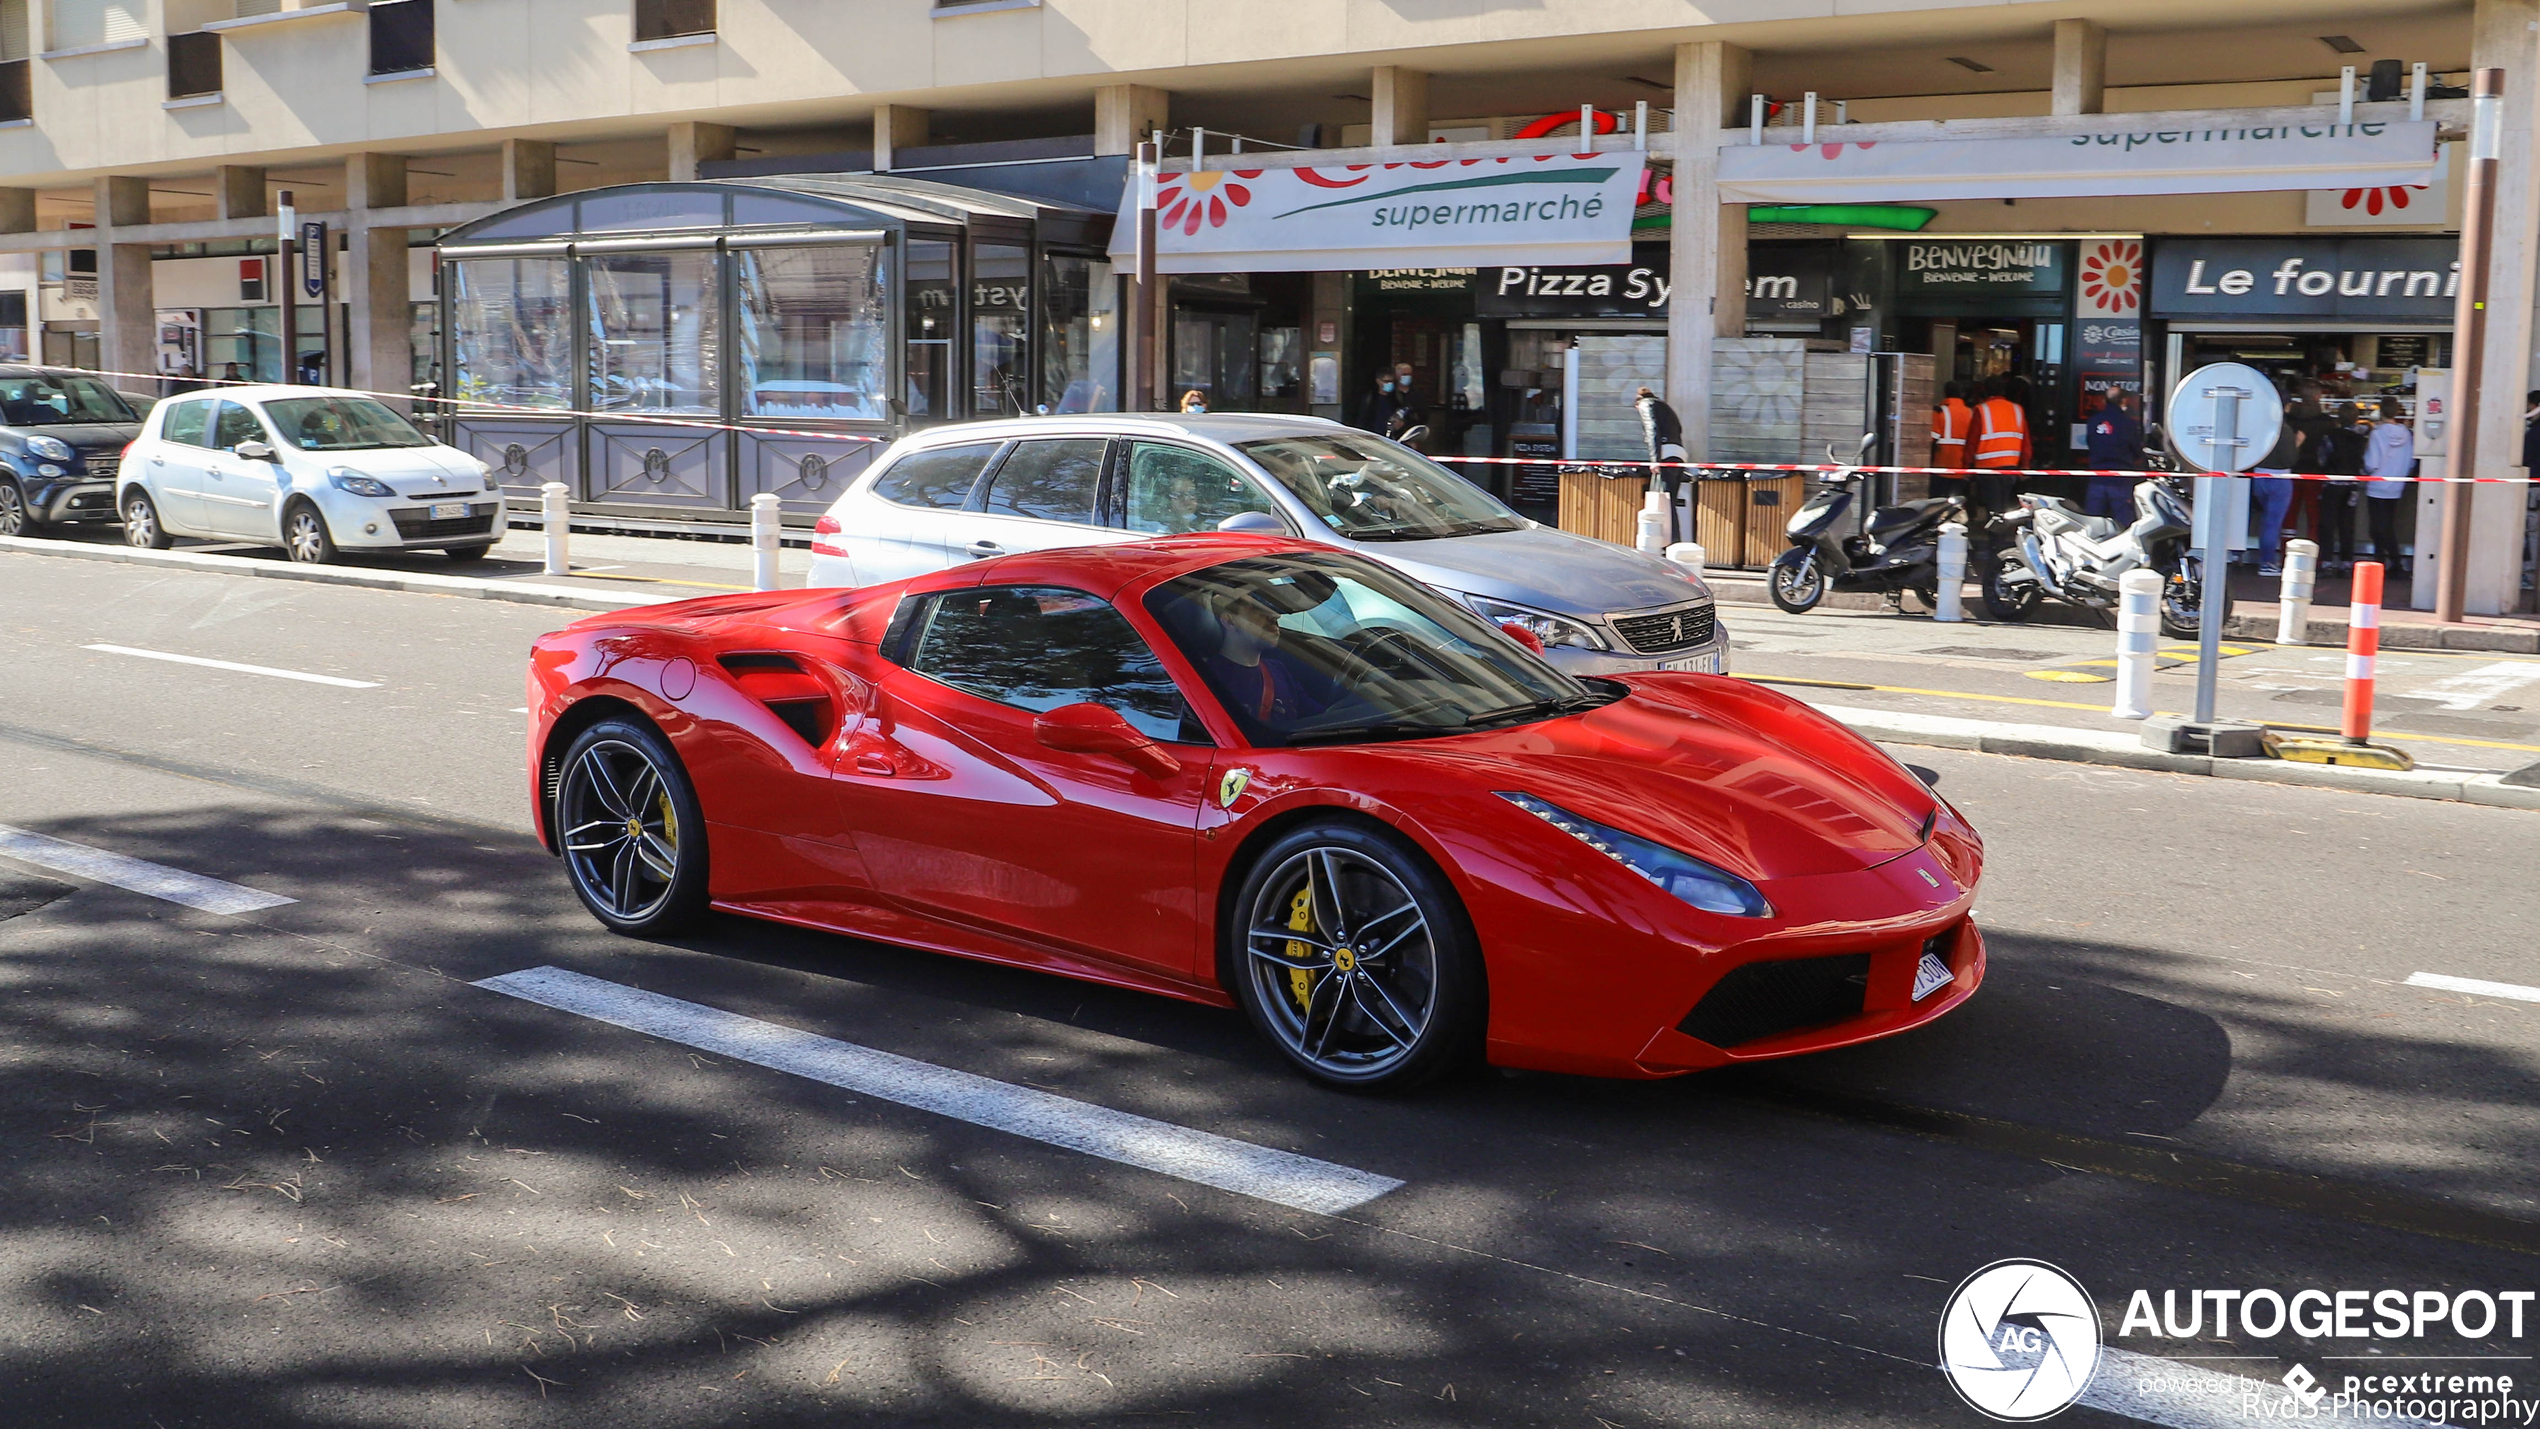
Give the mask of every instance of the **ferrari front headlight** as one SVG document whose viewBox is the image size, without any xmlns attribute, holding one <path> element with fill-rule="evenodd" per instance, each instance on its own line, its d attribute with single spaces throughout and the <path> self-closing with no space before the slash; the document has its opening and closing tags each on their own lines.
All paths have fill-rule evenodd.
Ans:
<svg viewBox="0 0 2540 1429">
<path fill-rule="evenodd" d="M 1692 906 L 1716 913 L 1757 918 L 1772 916 L 1772 907 L 1751 882 L 1700 860 L 1641 837 L 1583 817 L 1528 793 L 1498 790 L 1498 796 L 1580 840 Z"/>
</svg>

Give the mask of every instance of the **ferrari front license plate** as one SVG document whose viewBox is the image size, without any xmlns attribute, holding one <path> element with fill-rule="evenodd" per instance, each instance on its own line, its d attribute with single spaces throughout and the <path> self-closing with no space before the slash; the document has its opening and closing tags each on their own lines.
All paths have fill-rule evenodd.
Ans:
<svg viewBox="0 0 2540 1429">
<path fill-rule="evenodd" d="M 1721 673 L 1724 661 L 1722 652 L 1713 652 L 1704 655 L 1662 662 L 1660 669 L 1668 671 L 1685 671 L 1715 674 Z"/>
<path fill-rule="evenodd" d="M 1925 953 L 1919 962 L 1912 997 L 1917 1003 L 1931 993 L 1948 985 L 1954 977 L 1945 961 L 1935 954 Z"/>
<path fill-rule="evenodd" d="M 438 520 L 463 519 L 469 515 L 469 506 L 465 503 L 435 503 L 430 506 L 429 511 L 430 519 Z"/>
</svg>

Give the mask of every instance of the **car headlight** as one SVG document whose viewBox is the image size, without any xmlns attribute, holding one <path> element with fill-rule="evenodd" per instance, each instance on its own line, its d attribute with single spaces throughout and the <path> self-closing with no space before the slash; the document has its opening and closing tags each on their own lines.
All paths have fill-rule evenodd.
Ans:
<svg viewBox="0 0 2540 1429">
<path fill-rule="evenodd" d="M 1773 909 L 1752 883 L 1704 862 L 1654 842 L 1577 815 L 1530 794 L 1498 790 L 1498 796 L 1531 813 L 1603 853 L 1688 904 L 1715 913 L 1758 918 L 1772 916 Z"/>
<path fill-rule="evenodd" d="M 377 479 L 359 474 L 348 468 L 336 467 L 328 471 L 330 483 L 339 489 L 355 495 L 376 498 L 394 498 L 397 493 L 387 484 Z"/>
<path fill-rule="evenodd" d="M 1566 646 L 1602 651 L 1612 648 L 1600 633 L 1584 622 L 1469 593 L 1460 593 L 1460 598 L 1479 615 L 1495 624 L 1513 624 L 1529 631 L 1547 648 Z"/>
<path fill-rule="evenodd" d="M 26 448 L 39 458 L 55 462 L 67 462 L 74 459 L 74 450 L 66 443 L 56 438 L 43 435 L 36 435 L 26 438 Z"/>
</svg>

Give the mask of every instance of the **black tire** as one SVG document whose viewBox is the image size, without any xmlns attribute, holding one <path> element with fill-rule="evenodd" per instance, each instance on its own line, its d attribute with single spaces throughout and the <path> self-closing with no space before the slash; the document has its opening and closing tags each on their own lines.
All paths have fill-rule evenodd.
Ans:
<svg viewBox="0 0 2540 1429">
<path fill-rule="evenodd" d="M 449 547 L 444 552 L 449 560 L 461 563 L 477 561 L 486 557 L 491 549 L 490 544 Z"/>
<path fill-rule="evenodd" d="M 628 719 L 605 719 L 579 734 L 562 757 L 550 824 L 576 895 L 598 921 L 616 932 L 632 935 L 666 935 L 694 925 L 707 912 L 707 829 L 692 785 L 668 743 L 648 725 Z"/>
<path fill-rule="evenodd" d="M 283 543 L 287 558 L 295 564 L 334 564 L 339 553 L 322 514 L 313 504 L 302 500 L 287 509 L 283 518 Z"/>
<path fill-rule="evenodd" d="M 30 514 L 24 496 L 14 482 L 0 478 L 0 537 L 14 537 L 32 534 L 36 525 Z"/>
<path fill-rule="evenodd" d="M 127 545 L 140 549 L 163 550 L 170 548 L 173 540 L 157 513 L 154 503 L 146 492 L 136 487 L 126 493 L 122 507 L 124 535 Z"/>
<path fill-rule="evenodd" d="M 2201 636 L 2202 595 L 2193 576 L 2184 570 L 2170 573 L 2165 579 L 2159 606 L 2160 628 L 2165 637 L 2177 640 L 2195 640 Z M 2230 604 L 2226 595 L 2222 612 L 2225 622 L 2229 620 Z"/>
<path fill-rule="evenodd" d="M 1287 831 L 1256 858 L 1220 931 L 1220 975 L 1257 1027 L 1306 1078 L 1333 1089 L 1364 1092 L 1406 1091 L 1479 1060 L 1487 1002 L 1486 973 L 1459 898 L 1429 862 L 1399 839 L 1352 821 L 1314 821 Z"/>
<path fill-rule="evenodd" d="M 2015 623 L 2026 620 L 2043 600 L 2043 590 L 2033 581 L 2006 583 L 2003 578 L 2012 563 L 2006 562 L 1984 576 L 1981 594 L 1989 616 L 1998 621 Z"/>
<path fill-rule="evenodd" d="M 1786 551 L 1772 563 L 1767 576 L 1768 593 L 1774 604 L 1786 613 L 1797 614 L 1807 613 L 1823 600 L 1827 584 L 1826 575 L 1817 559 L 1818 551 L 1813 546 L 1795 546 Z"/>
</svg>

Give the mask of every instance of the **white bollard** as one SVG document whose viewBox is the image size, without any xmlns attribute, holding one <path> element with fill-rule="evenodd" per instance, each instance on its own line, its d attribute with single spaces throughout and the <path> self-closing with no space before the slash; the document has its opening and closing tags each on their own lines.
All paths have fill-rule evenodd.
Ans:
<svg viewBox="0 0 2540 1429">
<path fill-rule="evenodd" d="M 1667 492 L 1663 488 L 1654 487 L 1646 493 L 1643 507 L 1637 517 L 1636 546 L 1641 552 L 1653 556 L 1660 556 L 1667 544 L 1672 523 Z"/>
<path fill-rule="evenodd" d="M 547 482 L 542 487 L 541 502 L 545 555 L 544 574 L 560 576 L 570 574 L 568 488 L 563 482 Z"/>
<path fill-rule="evenodd" d="M 2119 579 L 2121 597 L 2117 620 L 2118 638 L 2117 670 L 2112 717 L 2139 721 L 2151 716 L 2151 683 L 2159 633 L 2159 603 L 2165 580 L 2157 571 L 2138 570 L 2128 572 Z"/>
<path fill-rule="evenodd" d="M 1947 522 L 1941 526 L 1938 539 L 1937 566 L 1937 601 L 1933 616 L 1936 622 L 1955 623 L 1963 621 L 1963 589 L 1969 544 L 1966 526 L 1959 522 Z"/>
<path fill-rule="evenodd" d="M 1664 552 L 1664 558 L 1698 580 L 1703 577 L 1706 557 L 1704 549 L 1700 544 L 1693 542 L 1679 542 L 1668 545 Z"/>
<path fill-rule="evenodd" d="M 751 498 L 751 538 L 753 549 L 753 576 L 755 590 L 777 590 L 779 583 L 778 567 L 781 546 L 780 497 L 772 493 L 758 493 Z"/>
<path fill-rule="evenodd" d="M 2279 644 L 2299 646 L 2307 643 L 2307 628 L 2317 573 L 2318 544 L 2306 539 L 2295 539 L 2286 543 L 2280 590 L 2279 625 L 2276 639 Z"/>
</svg>

